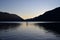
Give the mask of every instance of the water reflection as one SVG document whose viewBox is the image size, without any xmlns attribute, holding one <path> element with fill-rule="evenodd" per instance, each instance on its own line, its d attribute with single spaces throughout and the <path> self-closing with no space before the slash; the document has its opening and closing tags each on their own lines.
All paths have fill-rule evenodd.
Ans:
<svg viewBox="0 0 60 40">
<path fill-rule="evenodd" d="M 60 34 L 60 23 L 37 23 L 34 25 L 38 25 L 40 28 L 41 26 L 45 28 L 46 30 L 55 32 L 56 33 Z"/>
<path fill-rule="evenodd" d="M 22 22 L 24 23 L 16 24 L 10 24 L 12 23 L 8 24 L 0 24 L 0 28 L 1 26 L 0 31 L 0 40 L 60 40 L 60 37 L 56 37 L 56 35 L 52 32 L 48 32 L 48 30 L 44 30 L 48 27 L 50 26 L 54 27 L 52 26 L 56 24 L 51 24 L 53 25 L 49 24 L 43 24 L 37 23 L 31 22 L 33 23 L 29 22 L 28 23 L 26 22 Z M 4 30 L 9 30 L 7 32 Z M 56 27 L 58 25 L 57 23 Z M 5 29 L 5 27 L 6 27 L 6 28 Z M 2 30 L 3 30 L 3 31 L 2 32 Z"/>
<path fill-rule="evenodd" d="M 20 23 L 0 23 L 0 30 L 9 30 L 7 29 L 15 28 L 21 25 Z"/>
</svg>

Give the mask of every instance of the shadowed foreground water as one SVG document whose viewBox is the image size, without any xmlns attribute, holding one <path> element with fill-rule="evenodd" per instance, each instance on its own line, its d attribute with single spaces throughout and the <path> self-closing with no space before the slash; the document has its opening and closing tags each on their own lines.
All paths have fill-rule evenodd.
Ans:
<svg viewBox="0 0 60 40">
<path fill-rule="evenodd" d="M 0 40 L 60 40 L 60 35 L 52 30 L 52 29 L 46 27 L 48 27 L 52 26 L 52 28 L 54 26 L 58 26 L 59 24 L 58 25 L 54 24 L 53 25 L 50 23 L 51 24 L 46 23 L 48 24 L 44 23 L 45 24 L 41 23 L 35 22 L 37 23 L 33 22 L 31 22 L 25 23 L 27 22 L 23 22 L 19 24 L 11 23 L 3 23 L 1 24 L 0 22 Z M 49 29 L 49 30 L 48 31 L 48 29 Z M 51 31 L 50 32 L 50 30 L 51 30 Z M 49 26 L 49 25 L 50 25 L 50 26 Z"/>
</svg>

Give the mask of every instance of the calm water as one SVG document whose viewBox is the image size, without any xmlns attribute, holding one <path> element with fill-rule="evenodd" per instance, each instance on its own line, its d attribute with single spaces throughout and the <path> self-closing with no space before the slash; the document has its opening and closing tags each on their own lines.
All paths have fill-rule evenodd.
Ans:
<svg viewBox="0 0 60 40">
<path fill-rule="evenodd" d="M 60 35 L 52 31 L 46 29 L 41 25 L 37 23 L 39 22 L 34 23 L 36 22 L 31 22 L 25 23 L 27 22 L 23 22 L 19 24 L 10 24 L 12 23 L 8 24 L 2 24 L 4 23 L 0 24 L 0 40 L 60 40 Z"/>
</svg>

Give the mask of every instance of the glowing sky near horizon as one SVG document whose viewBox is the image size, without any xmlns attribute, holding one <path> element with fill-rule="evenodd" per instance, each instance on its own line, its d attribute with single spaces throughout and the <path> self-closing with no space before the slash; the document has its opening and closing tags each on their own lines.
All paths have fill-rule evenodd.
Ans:
<svg viewBox="0 0 60 40">
<path fill-rule="evenodd" d="M 0 0 L 0 11 L 7 12 L 19 15 L 20 16 L 25 19 L 34 17 L 40 15 L 49 10 L 56 8 L 56 7 L 60 7 L 60 0 Z"/>
</svg>

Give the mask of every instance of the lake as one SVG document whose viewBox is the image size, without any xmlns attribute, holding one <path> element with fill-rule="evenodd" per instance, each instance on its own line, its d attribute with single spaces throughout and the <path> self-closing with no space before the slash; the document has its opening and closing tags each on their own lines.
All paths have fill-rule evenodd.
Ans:
<svg viewBox="0 0 60 40">
<path fill-rule="evenodd" d="M 60 23 L 57 23 L 55 24 L 55 23 L 40 23 L 40 22 L 0 23 L 0 40 L 60 40 L 60 34 L 58 33 L 58 29 L 57 32 L 55 32 L 56 29 L 55 30 L 53 30 L 55 27 L 60 25 Z M 56 25 L 56 24 L 58 24 Z M 50 27 L 50 26 L 52 26 Z"/>
</svg>

